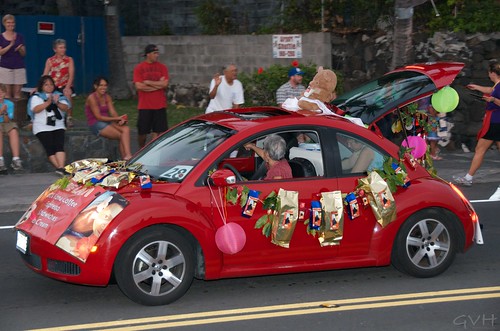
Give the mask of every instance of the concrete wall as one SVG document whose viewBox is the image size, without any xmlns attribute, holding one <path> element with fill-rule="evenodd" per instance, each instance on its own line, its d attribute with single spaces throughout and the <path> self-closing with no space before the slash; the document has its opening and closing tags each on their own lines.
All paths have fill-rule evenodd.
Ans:
<svg viewBox="0 0 500 331">
<path fill-rule="evenodd" d="M 208 86 L 213 75 L 220 70 L 225 64 L 234 63 L 238 66 L 240 72 L 250 73 L 261 67 L 266 68 L 273 64 L 290 65 L 293 59 L 273 59 L 272 54 L 272 35 L 240 35 L 218 36 L 203 36 L 155 36 L 123 37 L 124 53 L 127 77 L 131 81 L 134 66 L 144 59 L 143 54 L 144 48 L 148 43 L 156 44 L 160 51 L 160 61 L 168 66 L 170 77 L 170 84 L 177 85 L 198 84 Z M 331 68 L 331 33 L 307 33 L 302 35 L 302 42 L 303 58 L 297 60 L 301 63 L 312 63 Z"/>
</svg>

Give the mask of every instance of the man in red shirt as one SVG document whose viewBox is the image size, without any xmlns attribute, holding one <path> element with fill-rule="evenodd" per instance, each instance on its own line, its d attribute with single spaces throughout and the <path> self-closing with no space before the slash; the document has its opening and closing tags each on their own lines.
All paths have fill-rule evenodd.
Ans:
<svg viewBox="0 0 500 331">
<path fill-rule="evenodd" d="M 151 138 L 154 139 L 161 133 L 167 130 L 168 126 L 166 109 L 167 105 L 166 92 L 169 80 L 168 69 L 164 64 L 158 62 L 159 51 L 156 45 L 149 44 L 145 49 L 144 55 L 146 58 L 134 68 L 133 81 L 138 94 L 138 108 L 139 112 L 137 125 L 138 131 L 138 142 L 141 149 L 146 143 L 147 135 L 151 133 Z"/>
</svg>

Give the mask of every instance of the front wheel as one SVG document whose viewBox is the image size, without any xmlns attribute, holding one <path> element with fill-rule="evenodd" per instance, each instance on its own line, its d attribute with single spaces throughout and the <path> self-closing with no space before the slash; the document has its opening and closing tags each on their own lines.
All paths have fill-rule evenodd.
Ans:
<svg viewBox="0 0 500 331">
<path fill-rule="evenodd" d="M 458 238 L 452 223 L 445 213 L 434 210 L 429 209 L 420 211 L 413 215 L 402 224 L 394 243 L 392 254 L 392 262 L 395 267 L 400 270 L 415 277 L 433 277 L 445 271 L 452 263 L 456 254 L 457 248 Z"/>
<path fill-rule="evenodd" d="M 153 227 L 140 231 L 127 241 L 118 254 L 114 268 L 115 277 L 118 285 L 122 292 L 133 301 L 145 305 L 162 305 L 170 303 L 178 299 L 187 291 L 191 284 L 194 276 L 194 255 L 193 250 L 187 239 L 175 230 L 161 227 Z"/>
</svg>

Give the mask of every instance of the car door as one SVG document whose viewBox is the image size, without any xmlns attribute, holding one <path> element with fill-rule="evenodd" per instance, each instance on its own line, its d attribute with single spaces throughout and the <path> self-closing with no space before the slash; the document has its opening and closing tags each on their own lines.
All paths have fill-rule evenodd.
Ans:
<svg viewBox="0 0 500 331">
<path fill-rule="evenodd" d="M 336 143 L 333 143 L 337 176 L 338 178 L 338 188 L 344 193 L 355 192 L 359 179 L 367 176 L 367 172 L 383 166 L 384 157 L 389 156 L 375 144 L 364 138 L 351 132 L 341 131 L 337 131 L 332 140 Z M 373 232 L 381 229 L 375 218 L 370 206 L 363 203 L 363 199 L 357 198 L 359 216 L 351 218 L 346 214 L 346 221 L 344 224 L 344 236 L 339 247 L 339 256 L 343 258 L 347 257 L 364 256 L 368 255 Z M 356 166 L 356 162 L 348 162 L 349 160 L 357 158 L 358 163 L 363 163 L 361 158 L 364 151 L 373 152 L 373 159 L 369 162 L 365 162 L 362 168 Z"/>
<path fill-rule="evenodd" d="M 325 166 L 329 158 L 321 149 L 328 144 L 320 139 L 322 130 L 314 127 L 302 128 L 290 128 L 286 131 L 278 131 L 266 132 L 252 138 L 258 145 L 262 138 L 270 134 L 277 134 L 287 138 L 287 158 L 290 163 L 300 163 L 297 168 L 303 165 L 307 169 L 302 169 L 302 177 L 274 180 L 250 180 L 236 183 L 225 188 L 223 193 L 218 196 L 220 189 L 215 189 L 215 199 L 221 201 L 220 206 L 225 206 L 223 211 L 227 216 L 227 221 L 237 223 L 244 229 L 246 236 L 246 244 L 241 251 L 233 255 L 224 254 L 224 262 L 225 268 L 238 268 L 263 269 L 276 268 L 277 272 L 283 268 L 289 268 L 294 271 L 307 270 L 308 266 L 321 262 L 326 264 L 337 256 L 338 246 L 321 247 L 317 236 L 308 233 L 311 201 L 319 200 L 321 192 L 333 191 L 338 187 L 337 178 L 329 177 Z M 266 237 L 260 228 L 255 228 L 257 221 L 262 217 L 267 219 L 269 211 L 263 208 L 263 201 L 271 194 L 277 194 L 280 189 L 298 192 L 298 218 L 288 248 L 283 247 L 271 242 L 271 237 Z M 240 197 L 235 204 L 223 199 L 228 193 L 251 189 L 253 193 L 258 192 L 258 199 L 251 214 L 244 215 L 243 211 L 247 201 L 241 201 Z M 294 142 L 299 134 L 306 132 L 316 139 L 306 142 Z M 225 163 L 231 162 L 231 150 L 219 162 L 219 168 Z M 262 161 L 254 152 L 251 156 L 257 168 Z M 283 222 L 278 215 L 277 222 Z M 308 172 L 313 167 L 314 173 Z"/>
</svg>

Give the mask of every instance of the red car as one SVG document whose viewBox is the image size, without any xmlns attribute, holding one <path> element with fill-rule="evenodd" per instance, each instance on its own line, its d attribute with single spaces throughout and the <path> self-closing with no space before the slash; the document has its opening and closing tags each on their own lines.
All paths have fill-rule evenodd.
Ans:
<svg viewBox="0 0 500 331">
<path fill-rule="evenodd" d="M 432 277 L 445 271 L 451 264 L 456 253 L 465 251 L 481 238 L 477 215 L 468 200 L 451 184 L 431 175 L 408 155 L 400 155 L 400 148 L 376 132 L 337 116 L 305 115 L 273 107 L 260 107 L 222 111 L 193 118 L 171 129 L 143 149 L 125 166 L 89 160 L 74 163 L 72 177 L 60 180 L 39 197 L 16 225 L 18 251 L 29 268 L 48 277 L 79 284 L 106 286 L 114 276 L 121 290 L 131 299 L 145 305 L 167 304 L 181 297 L 188 289 L 194 277 L 208 280 L 224 278 L 361 267 L 394 265 L 401 271 L 419 277 Z M 248 142 L 263 147 L 263 142 L 269 135 L 285 145 L 285 158 L 291 167 L 293 178 L 264 180 L 267 164 L 252 150 L 247 150 Z M 360 168 L 348 161 L 361 151 L 368 151 L 372 158 L 370 164 Z M 391 181 L 402 185 L 390 190 Z"/>
</svg>

